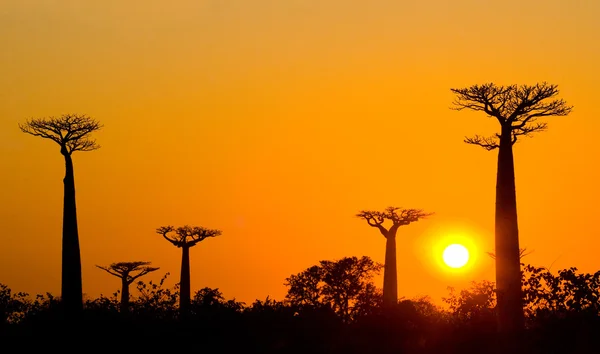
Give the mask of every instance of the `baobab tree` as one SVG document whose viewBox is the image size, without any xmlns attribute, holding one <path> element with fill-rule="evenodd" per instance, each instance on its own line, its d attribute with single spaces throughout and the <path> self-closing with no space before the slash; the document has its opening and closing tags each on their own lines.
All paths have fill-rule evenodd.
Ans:
<svg viewBox="0 0 600 354">
<path fill-rule="evenodd" d="M 122 286 L 121 295 L 121 312 L 126 313 L 129 308 L 129 285 L 139 278 L 147 274 L 155 271 L 159 269 L 159 267 L 150 267 L 151 262 L 138 261 L 134 262 L 122 262 L 114 263 L 106 267 L 97 265 L 95 266 L 121 279 Z"/>
<path fill-rule="evenodd" d="M 157 228 L 156 232 L 164 237 L 168 241 L 175 246 L 182 249 L 182 258 L 180 280 L 180 310 L 182 314 L 187 314 L 190 306 L 191 291 L 190 280 L 190 270 L 189 249 L 205 239 L 209 237 L 213 237 L 221 235 L 221 230 L 209 229 L 202 227 L 185 225 L 180 227 L 164 226 Z"/>
<path fill-rule="evenodd" d="M 398 304 L 397 276 L 396 249 L 396 236 L 398 228 L 427 217 L 434 213 L 427 213 L 420 209 L 403 209 L 396 207 L 389 207 L 382 211 L 374 211 L 364 210 L 358 213 L 356 216 L 365 220 L 371 226 L 377 228 L 386 239 L 386 247 L 384 269 L 383 300 L 384 307 Z M 387 228 L 383 225 L 387 219 L 392 222 L 391 226 Z"/>
<path fill-rule="evenodd" d="M 479 146 L 489 151 L 498 149 L 496 188 L 495 227 L 496 280 L 498 295 L 498 331 L 508 333 L 518 332 L 524 328 L 524 318 L 522 301 L 520 258 L 513 151 L 513 146 L 520 137 L 530 136 L 534 133 L 544 131 L 548 124 L 539 119 L 551 116 L 567 116 L 571 111 L 573 106 L 568 106 L 564 100 L 555 98 L 559 92 L 558 87 L 544 82 L 536 85 L 521 85 L 499 86 L 492 83 L 451 90 L 456 96 L 453 109 L 461 111 L 465 109 L 484 112 L 488 117 L 495 118 L 500 126 L 500 131 L 491 137 L 477 136 L 464 138 L 465 143 Z"/>
<path fill-rule="evenodd" d="M 76 208 L 74 173 L 72 155 L 75 151 L 92 151 L 100 147 L 90 135 L 102 127 L 99 122 L 85 115 L 73 114 L 66 114 L 59 117 L 53 117 L 27 120 L 24 124 L 18 124 L 21 131 L 25 133 L 54 141 L 60 146 L 60 153 L 64 156 L 66 170 L 63 182 L 64 188 L 62 239 L 62 265 L 61 288 L 61 301 L 67 316 L 75 316 L 83 310 L 81 264 Z"/>
</svg>

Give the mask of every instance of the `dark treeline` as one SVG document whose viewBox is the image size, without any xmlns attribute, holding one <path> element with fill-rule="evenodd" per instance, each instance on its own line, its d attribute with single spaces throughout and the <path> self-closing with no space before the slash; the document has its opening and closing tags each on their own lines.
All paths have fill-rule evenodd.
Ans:
<svg viewBox="0 0 600 354">
<path fill-rule="evenodd" d="M 383 266 L 367 257 L 347 257 L 339 260 L 321 262 L 285 279 L 287 294 L 283 300 L 259 299 L 249 304 L 225 298 L 219 289 L 204 288 L 194 292 L 184 318 L 179 307 L 179 283 L 170 289 L 164 285 L 169 272 L 158 282 L 138 280 L 127 309 L 123 309 L 118 290 L 111 296 L 85 300 L 82 320 L 74 327 L 69 325 L 60 309 L 60 299 L 49 294 L 31 297 L 23 293 L 14 293 L 5 285 L 0 284 L 0 326 L 5 342 L 27 338 L 64 338 L 66 333 L 71 339 L 119 349 L 124 341 L 135 347 L 161 345 L 223 352 L 268 353 L 492 353 L 501 351 L 502 341 L 497 331 L 495 283 L 487 281 L 474 282 L 470 288 L 457 291 L 451 288 L 443 300 L 446 306 L 438 306 L 427 297 L 412 299 L 400 299 L 394 307 L 383 306 L 383 291 L 374 284 L 373 277 L 381 272 Z M 521 342 L 526 353 L 587 353 L 600 346 L 600 302 L 600 271 L 593 274 L 581 273 L 575 268 L 565 269 L 554 273 L 544 268 L 524 264 L 522 275 L 526 328 Z"/>
</svg>

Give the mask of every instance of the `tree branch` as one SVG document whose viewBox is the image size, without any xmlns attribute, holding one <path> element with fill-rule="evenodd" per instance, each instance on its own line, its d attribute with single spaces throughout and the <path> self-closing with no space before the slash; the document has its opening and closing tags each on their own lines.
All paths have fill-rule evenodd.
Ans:
<svg viewBox="0 0 600 354">
<path fill-rule="evenodd" d="M 538 124 L 537 122 L 532 124 L 522 126 L 518 128 L 513 129 L 512 133 L 515 140 L 517 136 L 522 136 L 520 135 L 529 136 L 533 133 L 543 131 L 547 129 L 547 123 L 543 122 L 539 122 Z"/>
<path fill-rule="evenodd" d="M 114 276 L 121 278 L 123 276 L 120 274 L 115 272 L 108 267 L 104 267 L 97 265 L 95 266 L 105 271 Z"/>
<path fill-rule="evenodd" d="M 388 219 L 392 220 L 394 225 L 402 226 L 407 225 L 420 219 L 433 215 L 433 213 L 427 213 L 420 209 L 403 209 L 395 207 L 389 207 L 385 210 L 388 215 Z"/>
<path fill-rule="evenodd" d="M 385 218 L 383 213 L 376 211 L 372 211 L 364 210 L 360 212 L 355 216 L 366 220 L 369 226 L 378 228 L 378 229 L 383 236 L 387 238 L 389 232 L 383 225 Z"/>
<path fill-rule="evenodd" d="M 32 135 L 52 140 L 65 149 L 60 151 L 69 155 L 76 151 L 91 151 L 101 147 L 88 135 L 102 128 L 101 124 L 95 120 L 85 115 L 71 114 L 65 114 L 58 118 L 52 117 L 36 119 L 29 119 L 23 124 L 19 124 L 19 127 L 22 132 Z"/>
<path fill-rule="evenodd" d="M 129 285 L 136 279 L 151 272 L 160 269 L 157 267 L 147 267 L 152 262 L 140 261 L 134 262 L 123 262 L 113 263 L 108 267 L 96 266 L 99 268 L 104 270 L 113 275 L 125 280 Z M 140 272 L 136 275 L 129 275 L 134 272 Z"/>
<path fill-rule="evenodd" d="M 557 86 L 543 82 L 532 86 L 525 85 L 497 86 L 492 83 L 481 85 L 474 85 L 470 87 L 461 89 L 450 89 L 457 95 L 453 103 L 459 110 L 466 109 L 477 111 L 483 111 L 490 116 L 498 118 L 503 132 L 507 132 L 506 128 L 510 127 L 511 140 L 512 144 L 516 143 L 517 137 L 522 135 L 529 136 L 533 133 L 543 131 L 548 127 L 546 122 L 537 122 L 538 118 L 553 116 L 567 116 L 572 110 L 573 106 L 568 106 L 564 100 L 558 99 L 547 101 L 559 93 Z M 481 146 L 489 151 L 498 148 L 501 134 L 496 134 L 496 137 L 484 137 L 477 135 L 471 138 L 465 138 L 464 143 Z"/>
<path fill-rule="evenodd" d="M 472 137 L 465 137 L 464 142 L 468 144 L 475 145 L 479 146 L 484 148 L 485 150 L 490 151 L 499 147 L 499 141 L 498 136 L 490 137 L 485 137 L 478 135 L 476 135 Z"/>
<path fill-rule="evenodd" d="M 175 239 L 168 235 L 170 232 L 174 232 L 175 228 L 174 227 L 169 225 L 170 226 L 163 226 L 156 229 L 156 233 L 161 234 L 164 238 L 165 239 L 174 245 L 178 247 L 180 247 L 180 240 Z"/>
<path fill-rule="evenodd" d="M 185 247 L 183 246 L 191 247 L 209 237 L 215 237 L 221 235 L 222 231 L 214 229 L 209 229 L 202 227 L 185 225 L 180 227 L 175 228 L 172 226 L 166 226 L 160 227 L 155 231 L 161 235 L 169 242 L 178 247 Z M 175 232 L 174 236 L 167 235 L 171 232 Z"/>
<path fill-rule="evenodd" d="M 483 111 L 490 117 L 496 118 L 502 125 L 506 120 L 504 113 L 504 108 L 506 105 L 509 97 L 506 93 L 513 89 L 512 85 L 507 87 L 501 86 L 497 86 L 491 83 L 480 85 L 475 85 L 467 88 L 459 89 L 451 89 L 452 92 L 456 94 L 456 99 L 453 101 L 454 109 L 459 111 L 464 109 L 468 109 L 476 111 Z"/>
<path fill-rule="evenodd" d="M 222 231 L 214 229 L 209 229 L 202 227 L 195 226 L 193 227 L 186 225 L 185 226 L 178 228 L 178 233 L 187 240 L 189 237 L 190 241 L 186 241 L 187 246 L 192 247 L 207 238 L 211 237 L 215 237 L 221 235 Z"/>
<path fill-rule="evenodd" d="M 158 267 L 146 267 L 142 269 L 141 272 L 134 276 L 131 276 L 130 279 L 127 280 L 130 284 L 137 279 L 149 273 L 161 269 Z"/>
<path fill-rule="evenodd" d="M 386 238 L 391 235 L 395 235 L 395 233 L 400 226 L 407 225 L 420 219 L 433 215 L 433 213 L 427 213 L 420 209 L 405 209 L 389 206 L 383 212 L 377 211 L 368 211 L 364 210 L 355 215 L 358 217 L 367 220 L 368 224 L 373 227 L 377 227 Z M 388 230 L 382 225 L 385 220 L 389 220 L 392 221 L 392 225 Z"/>
</svg>

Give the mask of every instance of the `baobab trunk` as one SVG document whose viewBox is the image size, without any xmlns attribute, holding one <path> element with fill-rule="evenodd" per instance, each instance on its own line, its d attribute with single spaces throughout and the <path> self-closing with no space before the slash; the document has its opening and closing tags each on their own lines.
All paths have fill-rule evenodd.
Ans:
<svg viewBox="0 0 600 354">
<path fill-rule="evenodd" d="M 75 190 L 73 164 L 70 154 L 63 145 L 61 152 L 65 158 L 66 170 L 64 181 L 63 227 L 62 242 L 62 279 L 61 292 L 62 302 L 67 316 L 75 316 L 83 310 L 81 265 L 76 208 Z"/>
<path fill-rule="evenodd" d="M 393 306 L 397 304 L 397 276 L 396 253 L 396 244 L 395 235 L 390 234 L 386 235 L 386 247 L 384 271 L 383 298 L 383 302 L 384 306 Z"/>
<path fill-rule="evenodd" d="M 182 262 L 181 266 L 180 287 L 180 310 L 183 315 L 187 314 L 190 304 L 191 289 L 190 288 L 190 271 L 189 250 L 189 246 L 182 246 Z"/>
<path fill-rule="evenodd" d="M 495 231 L 496 273 L 498 317 L 498 330 L 503 333 L 515 333 L 524 328 L 524 319 L 522 303 L 522 297 L 517 214 L 516 201 L 516 192 L 511 130 L 509 125 L 507 128 L 503 127 L 499 147 L 496 192 Z"/>
<path fill-rule="evenodd" d="M 127 276 L 125 276 L 121 279 L 123 281 L 122 282 L 121 303 L 121 305 L 120 303 L 122 313 L 126 313 L 128 311 L 129 305 L 129 283 L 127 280 Z"/>
</svg>

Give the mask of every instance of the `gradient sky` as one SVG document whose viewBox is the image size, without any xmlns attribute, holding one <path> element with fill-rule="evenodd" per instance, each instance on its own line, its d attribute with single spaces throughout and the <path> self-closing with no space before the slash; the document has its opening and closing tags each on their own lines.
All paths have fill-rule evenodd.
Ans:
<svg viewBox="0 0 600 354">
<path fill-rule="evenodd" d="M 600 3 L 596 0 L 417 1 L 285 0 L 142 0 L 0 0 L 0 279 L 16 291 L 60 294 L 60 270 L 63 160 L 56 143 L 20 133 L 17 124 L 27 119 L 73 113 L 88 114 L 105 125 L 96 135 L 101 150 L 74 154 L 84 293 L 90 296 L 109 295 L 121 286 L 117 279 L 94 267 L 114 262 L 148 260 L 162 269 L 144 279 L 157 279 L 170 271 L 169 287 L 179 280 L 180 252 L 154 232 L 158 226 L 189 224 L 221 229 L 224 235 L 201 242 L 191 252 L 192 291 L 207 286 L 220 289 L 226 297 L 248 302 L 268 296 L 281 300 L 285 294 L 284 279 L 324 259 L 366 255 L 383 263 L 385 240 L 376 230 L 354 216 L 360 209 L 381 209 L 391 205 L 435 211 L 435 217 L 401 228 L 398 234 L 399 295 L 409 298 L 428 294 L 438 303 L 448 286 L 463 287 L 471 280 L 494 279 L 493 262 L 484 252 L 493 251 L 493 218 L 497 153 L 462 143 L 464 135 L 495 133 L 498 124 L 479 112 L 451 111 L 452 89 L 491 81 L 500 84 L 534 84 L 543 80 L 560 86 L 560 96 L 576 107 L 569 117 L 548 118 L 549 130 L 515 145 L 518 206 L 521 246 L 534 251 L 524 261 L 556 270 L 574 266 L 585 272 L 600 270 L 598 216 L 600 146 L 595 142 L 600 128 L 600 70 Z M 450 272 L 439 264 L 441 245 L 457 238 L 465 239 L 476 256 L 467 270 Z"/>
</svg>

